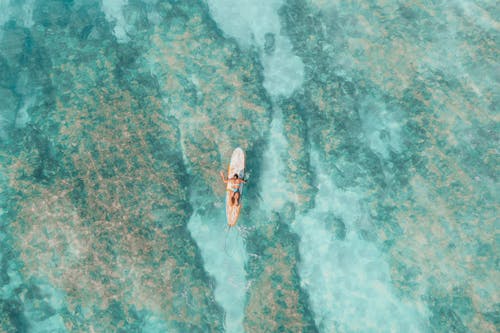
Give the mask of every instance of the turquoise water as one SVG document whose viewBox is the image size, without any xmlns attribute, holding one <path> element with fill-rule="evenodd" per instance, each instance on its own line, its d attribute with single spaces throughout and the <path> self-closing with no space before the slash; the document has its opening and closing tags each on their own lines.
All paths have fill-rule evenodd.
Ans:
<svg viewBox="0 0 500 333">
<path fill-rule="evenodd" d="M 498 185 L 499 11 L 494 1 L 366 2 L 311 0 L 218 0 L 196 1 L 117 0 L 83 1 L 0 0 L 0 332 L 500 332 Z M 226 169 L 232 150 L 240 145 L 246 152 L 248 178 L 239 225 L 227 232 L 224 206 L 225 190 L 217 172 Z"/>
</svg>

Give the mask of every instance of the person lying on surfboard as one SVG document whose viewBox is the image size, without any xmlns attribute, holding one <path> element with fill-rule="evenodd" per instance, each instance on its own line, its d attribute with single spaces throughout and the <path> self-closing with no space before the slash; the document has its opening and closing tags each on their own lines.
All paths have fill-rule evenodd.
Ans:
<svg viewBox="0 0 500 333">
<path fill-rule="evenodd" d="M 238 174 L 233 174 L 235 175 L 231 178 L 227 179 L 222 171 L 220 171 L 220 175 L 225 184 L 229 182 L 230 186 L 231 187 L 227 190 L 231 192 L 231 204 L 234 205 L 236 201 L 236 206 L 238 206 L 240 202 L 240 187 L 242 183 L 246 183 L 248 182 L 243 179 L 239 178 Z"/>
</svg>

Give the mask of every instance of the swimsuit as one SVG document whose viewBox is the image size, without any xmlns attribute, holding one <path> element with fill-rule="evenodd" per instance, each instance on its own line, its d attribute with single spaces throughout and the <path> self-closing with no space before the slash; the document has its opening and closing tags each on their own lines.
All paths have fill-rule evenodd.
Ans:
<svg viewBox="0 0 500 333">
<path fill-rule="evenodd" d="M 229 190 L 235 193 L 238 192 L 239 192 L 240 186 L 242 184 L 237 184 L 231 183 L 231 187 L 227 190 Z M 234 187 L 235 186 L 237 187 Z"/>
</svg>

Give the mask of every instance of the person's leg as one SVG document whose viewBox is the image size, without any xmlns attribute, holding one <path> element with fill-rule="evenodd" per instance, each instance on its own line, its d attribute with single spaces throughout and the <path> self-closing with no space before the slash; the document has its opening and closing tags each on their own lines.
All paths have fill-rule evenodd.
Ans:
<svg viewBox="0 0 500 333">
<path fill-rule="evenodd" d="M 232 191 L 231 194 L 231 205 L 234 205 L 235 203 L 235 192 Z"/>
<path fill-rule="evenodd" d="M 240 195 L 240 194 L 241 193 L 237 192 L 236 191 L 235 196 L 236 205 L 239 205 Z"/>
</svg>

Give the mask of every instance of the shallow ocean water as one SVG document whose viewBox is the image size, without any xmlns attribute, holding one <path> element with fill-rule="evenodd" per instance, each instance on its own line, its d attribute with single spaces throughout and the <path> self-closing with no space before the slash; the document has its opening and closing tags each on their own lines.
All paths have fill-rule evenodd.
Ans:
<svg viewBox="0 0 500 333">
<path fill-rule="evenodd" d="M 498 186 L 499 10 L 494 1 L 370 2 L 311 0 L 170 0 L 0 0 L 0 332 L 496 332 L 500 330 Z M 217 172 L 225 170 L 233 149 L 239 146 L 246 151 L 248 181 L 238 226 L 228 231 L 225 224 L 224 187 Z"/>
</svg>

